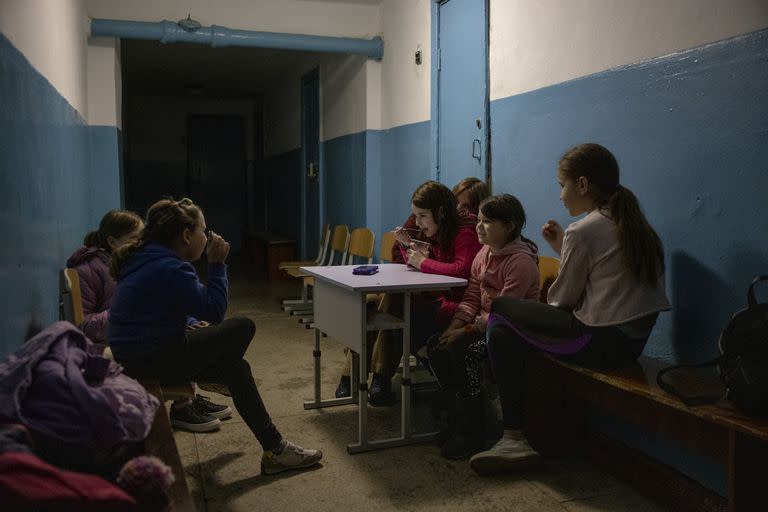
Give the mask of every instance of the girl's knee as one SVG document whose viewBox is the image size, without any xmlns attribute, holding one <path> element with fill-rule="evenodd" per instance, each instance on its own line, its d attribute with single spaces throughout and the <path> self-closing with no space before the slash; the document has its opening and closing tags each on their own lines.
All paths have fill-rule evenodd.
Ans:
<svg viewBox="0 0 768 512">
<path fill-rule="evenodd" d="M 246 360 L 241 358 L 234 361 L 232 365 L 232 375 L 251 375 L 251 369 L 250 365 Z"/>
<path fill-rule="evenodd" d="M 244 317 L 235 317 L 228 320 L 232 323 L 232 327 L 233 329 L 240 333 L 243 339 L 247 339 L 249 342 L 254 337 L 256 328 L 254 322 L 250 318 Z"/>
</svg>

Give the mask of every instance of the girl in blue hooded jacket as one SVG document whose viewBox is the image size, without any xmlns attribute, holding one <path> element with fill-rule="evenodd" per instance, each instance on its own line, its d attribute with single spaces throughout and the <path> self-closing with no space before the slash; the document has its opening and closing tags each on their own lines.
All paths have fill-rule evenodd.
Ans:
<svg viewBox="0 0 768 512">
<path fill-rule="evenodd" d="M 264 449 L 261 464 L 262 475 L 313 466 L 322 458 L 322 451 L 302 448 L 283 439 L 270 417 L 260 396 L 244 354 L 255 332 L 255 324 L 248 318 L 224 318 L 228 303 L 227 259 L 230 245 L 220 236 L 207 230 L 203 211 L 188 198 L 179 200 L 162 199 L 151 206 L 147 213 L 145 227 L 139 240 L 120 248 L 113 254 L 111 270 L 118 283 L 111 307 L 109 340 L 115 357 L 131 375 L 157 377 L 162 382 L 189 380 L 218 383 L 227 386 L 237 409 Z M 201 283 L 191 262 L 198 260 L 205 250 L 208 262 L 208 285 Z M 198 328 L 187 329 L 187 317 L 196 318 Z"/>
</svg>

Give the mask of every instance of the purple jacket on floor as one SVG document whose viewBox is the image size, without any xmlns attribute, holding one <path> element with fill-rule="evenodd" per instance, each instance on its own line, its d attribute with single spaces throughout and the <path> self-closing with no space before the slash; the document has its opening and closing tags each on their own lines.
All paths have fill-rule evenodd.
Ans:
<svg viewBox="0 0 768 512">
<path fill-rule="evenodd" d="M 50 438 L 92 449 L 102 449 L 112 447 L 120 443 L 139 441 L 147 437 L 160 402 L 136 381 L 122 374 L 122 366 L 101 356 L 104 347 L 90 342 L 83 333 L 67 322 L 56 322 L 29 340 L 0 364 L 0 423 L 22 423 L 31 430 Z"/>
<path fill-rule="evenodd" d="M 109 309 L 116 286 L 116 282 L 109 273 L 110 256 L 104 249 L 84 246 L 77 250 L 67 261 L 67 267 L 75 269 L 79 275 L 84 314 L 83 331 L 90 340 L 96 343 L 106 343 L 109 323 Z"/>
</svg>

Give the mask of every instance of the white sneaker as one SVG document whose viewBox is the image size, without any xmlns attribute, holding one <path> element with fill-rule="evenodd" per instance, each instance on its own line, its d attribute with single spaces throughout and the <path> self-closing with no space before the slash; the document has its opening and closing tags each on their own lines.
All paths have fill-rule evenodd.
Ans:
<svg viewBox="0 0 768 512">
<path fill-rule="evenodd" d="M 316 464 L 322 459 L 322 453 L 320 450 L 308 449 L 303 448 L 288 441 L 284 441 L 284 446 L 282 451 L 278 454 L 271 451 L 264 451 L 261 462 L 261 474 L 275 474 L 280 472 L 289 470 L 307 468 Z"/>
<path fill-rule="evenodd" d="M 511 470 L 530 467 L 540 462 L 540 455 L 532 448 L 524 437 L 517 439 L 510 438 L 505 436 L 492 447 L 488 450 L 476 454 L 470 458 L 470 465 L 477 473 L 484 474 L 493 474 Z"/>
</svg>

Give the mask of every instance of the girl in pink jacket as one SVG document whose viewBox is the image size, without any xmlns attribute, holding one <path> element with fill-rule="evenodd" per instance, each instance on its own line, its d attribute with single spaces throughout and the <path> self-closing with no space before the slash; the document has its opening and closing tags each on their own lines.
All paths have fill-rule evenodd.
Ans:
<svg viewBox="0 0 768 512">
<path fill-rule="evenodd" d="M 520 234 L 525 224 L 525 212 L 519 200 L 508 194 L 492 196 L 481 204 L 476 229 L 479 241 L 484 245 L 473 260 L 468 286 L 448 328 L 440 336 L 433 337 L 429 346 L 430 361 L 442 387 L 455 401 L 455 408 L 450 422 L 453 426 L 448 439 L 443 445 L 441 452 L 444 457 L 455 459 L 465 458 L 483 449 L 486 436 L 483 430 L 483 408 L 481 396 L 482 371 L 480 365 L 485 356 L 485 330 L 493 299 L 502 296 L 536 301 L 539 294 L 538 248 L 535 244 Z"/>
</svg>

